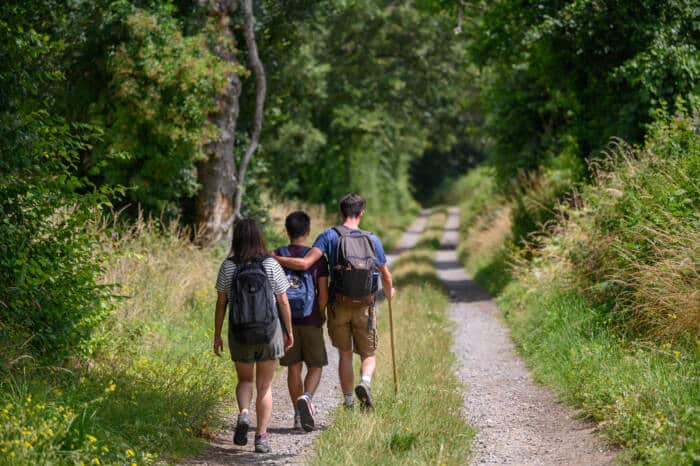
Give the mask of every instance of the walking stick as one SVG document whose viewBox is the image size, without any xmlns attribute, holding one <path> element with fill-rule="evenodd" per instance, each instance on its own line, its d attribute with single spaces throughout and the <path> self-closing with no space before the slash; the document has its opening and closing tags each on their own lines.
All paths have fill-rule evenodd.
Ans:
<svg viewBox="0 0 700 466">
<path fill-rule="evenodd" d="M 395 347 L 393 323 L 392 298 L 387 295 L 388 308 L 389 312 L 390 337 L 393 372 L 394 390 L 396 396 L 398 393 L 398 378 L 396 360 L 395 351 Z"/>
</svg>

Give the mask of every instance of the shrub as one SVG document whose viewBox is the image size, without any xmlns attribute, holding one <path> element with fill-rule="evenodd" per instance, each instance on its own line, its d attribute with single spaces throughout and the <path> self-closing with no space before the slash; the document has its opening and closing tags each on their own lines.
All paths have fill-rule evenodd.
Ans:
<svg viewBox="0 0 700 466">
<path fill-rule="evenodd" d="M 93 226 L 96 215 L 106 198 L 105 194 L 73 174 L 79 153 L 87 148 L 99 133 L 96 128 L 68 124 L 55 110 L 51 90 L 64 82 L 57 56 L 61 55 L 64 44 L 36 31 L 41 25 L 41 18 L 35 18 L 39 13 L 21 6 L 1 4 L 0 9 L 0 41 L 4 44 L 0 53 L 0 190 L 0 340 L 2 355 L 0 369 L 7 369 L 22 355 L 47 356 L 56 361 L 88 340 L 92 330 L 106 313 L 105 300 L 109 290 L 97 285 L 101 258 L 95 247 L 97 238 Z"/>
<path fill-rule="evenodd" d="M 572 262 L 584 278 L 588 295 L 596 299 L 609 302 L 620 316 L 634 328 L 673 338 L 686 334 L 700 335 L 700 184 L 700 117 L 678 114 L 671 116 L 661 110 L 655 123 L 651 126 L 645 145 L 639 148 L 632 148 L 620 143 L 613 145 L 607 157 L 596 166 L 596 183 L 583 192 L 589 216 L 580 224 L 588 239 L 572 252 Z"/>
<path fill-rule="evenodd" d="M 559 206 L 561 214 L 557 224 L 546 230 L 537 238 L 541 248 L 531 250 L 535 256 L 531 263 L 522 263 L 515 273 L 524 280 L 532 273 L 544 280 L 565 279 L 595 303 L 604 304 L 611 310 L 610 319 L 642 334 L 673 339 L 689 335 L 697 336 L 700 328 L 700 281 L 699 262 L 700 188 L 696 182 L 700 177 L 700 143 L 698 117 L 681 114 L 670 116 L 661 109 L 643 147 L 630 147 L 619 141 L 612 143 L 607 155 L 594 164 L 595 177 L 592 185 L 582 188 L 580 209 L 570 209 L 568 205 Z"/>
</svg>

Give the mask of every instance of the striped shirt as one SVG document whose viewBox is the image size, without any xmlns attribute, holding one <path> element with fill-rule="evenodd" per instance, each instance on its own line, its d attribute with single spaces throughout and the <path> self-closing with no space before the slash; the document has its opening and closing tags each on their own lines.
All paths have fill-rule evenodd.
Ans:
<svg viewBox="0 0 700 466">
<path fill-rule="evenodd" d="M 289 287 L 289 282 L 279 263 L 274 258 L 268 257 L 263 262 L 263 268 L 266 273 L 274 295 L 285 293 Z M 226 293 L 230 303 L 231 301 L 231 285 L 234 274 L 237 269 L 236 263 L 229 259 L 223 261 L 219 271 L 216 283 L 216 290 L 221 293 Z"/>
</svg>

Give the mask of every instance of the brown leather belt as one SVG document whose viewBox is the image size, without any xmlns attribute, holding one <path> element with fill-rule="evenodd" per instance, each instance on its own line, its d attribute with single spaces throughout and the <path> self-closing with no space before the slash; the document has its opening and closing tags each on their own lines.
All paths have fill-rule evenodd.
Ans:
<svg viewBox="0 0 700 466">
<path fill-rule="evenodd" d="M 374 294 L 370 295 L 366 297 L 356 298 L 350 297 L 337 293 L 335 295 L 335 303 L 348 306 L 372 306 L 375 302 L 375 298 Z"/>
</svg>

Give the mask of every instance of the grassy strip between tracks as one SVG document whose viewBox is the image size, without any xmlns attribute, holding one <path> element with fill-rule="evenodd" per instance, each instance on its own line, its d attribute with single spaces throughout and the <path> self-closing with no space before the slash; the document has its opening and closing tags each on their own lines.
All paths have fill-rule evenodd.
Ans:
<svg viewBox="0 0 700 466">
<path fill-rule="evenodd" d="M 379 313 L 379 335 L 378 367 L 373 386 L 376 410 L 370 414 L 338 408 L 332 425 L 318 437 L 310 460 L 311 464 L 463 464 L 470 449 L 473 432 L 461 415 L 463 400 L 463 387 L 454 375 L 455 358 L 451 351 L 451 340 L 447 297 L 436 275 L 434 264 L 435 251 L 439 246 L 447 213 L 442 209 L 433 213 L 417 246 L 397 259 L 392 268 L 398 292 L 393 306 L 400 388 L 398 396 L 394 396 L 393 388 L 387 304 L 382 303 Z"/>
</svg>

